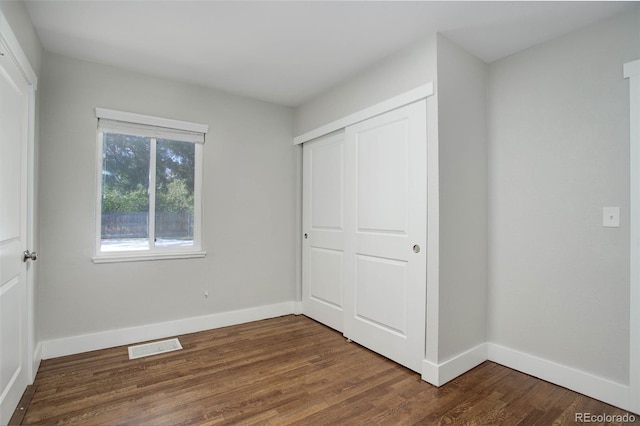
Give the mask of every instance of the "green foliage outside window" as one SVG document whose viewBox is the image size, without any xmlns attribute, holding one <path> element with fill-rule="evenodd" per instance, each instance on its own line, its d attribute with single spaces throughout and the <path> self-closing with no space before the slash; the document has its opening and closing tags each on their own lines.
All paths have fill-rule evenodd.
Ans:
<svg viewBox="0 0 640 426">
<path fill-rule="evenodd" d="M 104 137 L 103 185 L 102 190 L 102 213 L 113 213 L 145 212 L 149 209 L 148 192 L 150 145 L 149 138 L 127 135 L 108 133 Z M 194 144 L 160 139 L 157 141 L 156 158 L 156 212 L 193 212 L 194 204 Z"/>
</svg>

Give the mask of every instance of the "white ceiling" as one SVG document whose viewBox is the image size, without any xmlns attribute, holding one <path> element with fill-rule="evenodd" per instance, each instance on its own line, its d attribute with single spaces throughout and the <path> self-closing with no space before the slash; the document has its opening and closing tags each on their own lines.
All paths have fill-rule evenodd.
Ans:
<svg viewBox="0 0 640 426">
<path fill-rule="evenodd" d="M 637 2 L 524 2 L 358 1 L 354 2 L 338 1 L 251 2 L 243 1 L 87 1 L 25 0 L 33 23 L 46 50 L 77 58 L 134 70 L 148 74 L 220 89 L 233 93 L 289 106 L 295 106 L 305 102 L 344 79 L 409 44 L 434 32 L 439 32 L 486 62 L 491 62 L 580 27 L 631 9 Z"/>
</svg>

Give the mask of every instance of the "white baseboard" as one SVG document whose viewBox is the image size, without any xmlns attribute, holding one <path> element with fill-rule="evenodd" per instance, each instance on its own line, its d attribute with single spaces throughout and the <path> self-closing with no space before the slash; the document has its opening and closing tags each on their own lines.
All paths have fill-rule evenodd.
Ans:
<svg viewBox="0 0 640 426">
<path fill-rule="evenodd" d="M 284 302 L 282 303 L 208 315 L 140 326 L 69 337 L 41 342 L 42 359 L 46 359 L 135 343 L 217 328 L 286 315 L 294 313 L 294 302 Z"/>
<path fill-rule="evenodd" d="M 294 304 L 294 312 L 292 312 L 296 315 L 300 315 L 303 314 L 303 306 L 301 301 L 295 301 Z"/>
<path fill-rule="evenodd" d="M 441 386 L 478 365 L 487 360 L 487 344 L 483 343 L 440 364 L 436 364 L 423 359 L 422 372 L 422 379 L 436 386 Z"/>
<path fill-rule="evenodd" d="M 626 410 L 630 410 L 629 401 L 629 386 L 624 385 L 563 365 L 495 344 L 488 342 L 488 359 L 497 363 L 569 389 Z"/>
</svg>

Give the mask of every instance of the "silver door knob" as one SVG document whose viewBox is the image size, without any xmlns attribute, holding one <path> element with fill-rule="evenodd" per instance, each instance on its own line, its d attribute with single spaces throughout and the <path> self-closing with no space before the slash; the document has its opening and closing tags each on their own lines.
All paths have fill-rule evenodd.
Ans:
<svg viewBox="0 0 640 426">
<path fill-rule="evenodd" d="M 37 253 L 35 252 L 30 252 L 29 250 L 25 250 L 23 254 L 23 262 L 27 262 L 29 260 L 36 261 L 37 259 Z"/>
<path fill-rule="evenodd" d="M 413 249 L 414 253 L 419 253 L 421 249 L 419 245 L 418 246 L 417 244 L 413 246 Z"/>
</svg>

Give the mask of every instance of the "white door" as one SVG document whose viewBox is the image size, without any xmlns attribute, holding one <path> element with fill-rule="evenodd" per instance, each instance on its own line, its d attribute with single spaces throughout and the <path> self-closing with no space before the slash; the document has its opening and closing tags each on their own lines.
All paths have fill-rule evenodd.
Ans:
<svg viewBox="0 0 640 426">
<path fill-rule="evenodd" d="M 29 86 L 6 47 L 0 42 L 0 115 L 0 424 L 7 424 L 29 381 L 28 351 L 27 267 L 23 257 L 27 241 L 27 155 L 29 104 Z"/>
<path fill-rule="evenodd" d="M 348 127 L 345 136 L 345 249 L 344 260 L 345 269 L 344 336 L 413 370 L 420 372 L 425 350 L 426 258 L 427 183 L 426 178 L 426 101 L 420 101 Z"/>
<path fill-rule="evenodd" d="M 344 240 L 344 131 L 304 144 L 303 149 L 303 308 L 304 314 L 339 331 L 343 329 L 343 288 Z"/>
</svg>

